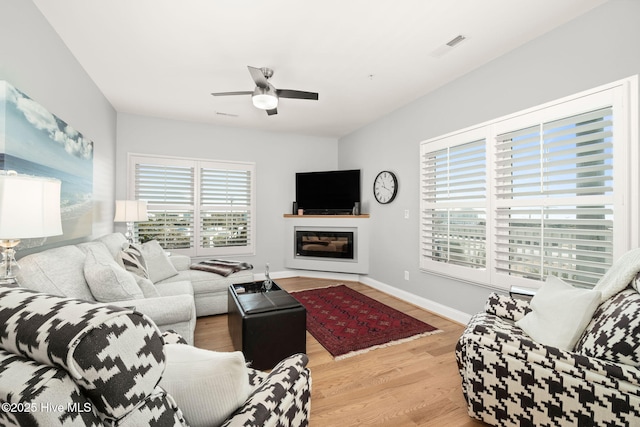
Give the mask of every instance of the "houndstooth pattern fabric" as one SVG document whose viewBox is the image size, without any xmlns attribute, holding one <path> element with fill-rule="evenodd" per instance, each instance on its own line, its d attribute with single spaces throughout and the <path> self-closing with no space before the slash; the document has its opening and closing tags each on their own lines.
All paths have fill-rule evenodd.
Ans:
<svg viewBox="0 0 640 427">
<path fill-rule="evenodd" d="M 189 427 L 182 412 L 178 407 L 174 399 L 159 386 L 154 389 L 154 390 L 141 404 L 125 416 L 118 420 L 113 420 L 109 419 L 105 420 L 104 425 L 110 427 L 135 427 L 142 426 L 175 427 Z"/>
<path fill-rule="evenodd" d="M 143 315 L 121 308 L 44 294 L 20 288 L 0 289 L 0 347 L 11 353 L 51 366 L 63 368 L 80 388 L 82 394 L 91 400 L 93 410 L 107 423 L 118 425 L 123 417 L 140 410 L 153 392 L 164 370 L 163 342 L 156 325 Z"/>
<path fill-rule="evenodd" d="M 495 315 L 508 320 L 517 321 L 524 317 L 527 313 L 532 312 L 528 301 L 523 300 L 499 294 L 494 292 L 490 294 L 485 305 L 485 312 Z"/>
<path fill-rule="evenodd" d="M 279 363 L 253 391 L 244 405 L 231 417 L 224 423 L 223 427 L 239 426 L 250 427 L 274 427 L 307 426 L 310 410 L 311 379 L 309 370 L 305 368 L 308 361 L 307 355 L 302 354 L 296 354 L 285 359 Z M 291 405 L 282 405 L 282 401 L 292 401 Z"/>
<path fill-rule="evenodd" d="M 252 390 L 256 388 L 265 381 L 268 375 L 268 374 L 262 371 L 257 370 L 249 367 L 248 369 L 249 383 L 251 387 Z"/>
<path fill-rule="evenodd" d="M 68 427 L 101 426 L 102 424 L 91 403 L 84 395 L 66 371 L 60 368 L 47 366 L 0 349 L 0 401 L 4 404 L 0 413 L 0 425 L 5 426 L 13 425 L 28 426 L 45 426 L 58 425 Z"/>
<path fill-rule="evenodd" d="M 513 321 L 486 312 L 477 314 L 472 318 L 456 346 L 456 357 L 462 381 L 462 390 L 467 403 L 469 415 L 492 425 L 502 426 L 640 426 L 640 371 L 635 367 L 595 358 L 542 345 L 533 341 L 516 326 Z"/>
<path fill-rule="evenodd" d="M 167 330 L 169 331 L 164 331 L 162 334 L 162 339 L 164 344 L 181 344 L 188 345 L 187 341 L 178 333 L 173 330 Z"/>
<path fill-rule="evenodd" d="M 640 294 L 633 288 L 628 288 L 605 302 L 597 309 L 592 320 L 576 345 L 576 352 L 589 356 L 636 367 L 640 366 Z"/>
</svg>

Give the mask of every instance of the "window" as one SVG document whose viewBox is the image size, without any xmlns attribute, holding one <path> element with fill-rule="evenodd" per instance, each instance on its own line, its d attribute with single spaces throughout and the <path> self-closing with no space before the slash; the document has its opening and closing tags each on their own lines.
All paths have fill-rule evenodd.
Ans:
<svg viewBox="0 0 640 427">
<path fill-rule="evenodd" d="M 531 286 L 552 274 L 576 286 L 593 287 L 612 264 L 613 260 L 638 243 L 638 230 L 630 220 L 637 208 L 629 203 L 631 194 L 637 194 L 637 184 L 632 178 L 632 165 L 638 165 L 638 150 L 633 148 L 632 135 L 637 135 L 637 120 L 631 112 L 637 108 L 637 77 L 455 133 L 421 143 L 421 269 L 476 283 L 505 288 L 514 285 Z"/>
<path fill-rule="evenodd" d="M 149 222 L 136 223 L 136 234 L 141 241 L 158 240 L 165 249 L 193 256 L 244 254 L 254 254 L 254 202 L 255 198 L 254 185 L 255 165 L 251 163 L 229 162 L 163 157 L 131 154 L 129 158 L 130 193 L 133 198 L 148 201 Z"/>
</svg>

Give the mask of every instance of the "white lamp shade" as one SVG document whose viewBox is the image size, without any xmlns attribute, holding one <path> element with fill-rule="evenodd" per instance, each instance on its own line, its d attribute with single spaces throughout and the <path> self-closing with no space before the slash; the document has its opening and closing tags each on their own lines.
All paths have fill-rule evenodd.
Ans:
<svg viewBox="0 0 640 427">
<path fill-rule="evenodd" d="M 62 234 L 60 207 L 60 190 L 61 184 L 59 180 L 55 179 L 22 175 L 1 174 L 0 179 L 0 239 L 7 240 L 52 236 Z"/>
<path fill-rule="evenodd" d="M 114 222 L 133 222 L 146 221 L 148 220 L 147 205 L 147 201 L 137 200 L 116 200 L 116 208 Z"/>
</svg>

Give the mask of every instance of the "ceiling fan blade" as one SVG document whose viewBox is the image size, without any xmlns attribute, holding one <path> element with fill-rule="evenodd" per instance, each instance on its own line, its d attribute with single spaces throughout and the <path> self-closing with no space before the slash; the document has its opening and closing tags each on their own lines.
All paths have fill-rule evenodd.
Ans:
<svg viewBox="0 0 640 427">
<path fill-rule="evenodd" d="M 241 95 L 248 95 L 253 94 L 253 91 L 236 91 L 234 92 L 225 92 L 215 93 L 211 93 L 211 95 L 216 96 L 222 96 Z"/>
<path fill-rule="evenodd" d="M 258 87 L 265 88 L 269 87 L 268 86 L 268 81 L 263 72 L 262 69 L 254 67 L 248 66 L 248 68 L 252 78 Z"/>
<path fill-rule="evenodd" d="M 266 111 L 268 115 L 269 116 L 278 114 L 277 113 L 277 108 L 273 108 L 275 109 L 267 110 Z"/>
<path fill-rule="evenodd" d="M 294 90 L 284 89 L 277 89 L 276 91 L 278 96 L 283 98 L 304 99 L 314 100 L 318 100 L 318 93 L 312 92 Z"/>
</svg>

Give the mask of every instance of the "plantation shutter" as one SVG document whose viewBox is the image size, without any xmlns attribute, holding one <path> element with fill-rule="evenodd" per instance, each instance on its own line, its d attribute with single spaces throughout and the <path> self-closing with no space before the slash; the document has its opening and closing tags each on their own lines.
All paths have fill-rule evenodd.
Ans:
<svg viewBox="0 0 640 427">
<path fill-rule="evenodd" d="M 149 221 L 136 224 L 137 237 L 142 241 L 157 240 L 164 249 L 189 249 L 193 244 L 194 216 L 194 188 L 195 176 L 193 167 L 165 164 L 135 163 L 135 199 L 146 200 L 148 204 Z"/>
<path fill-rule="evenodd" d="M 253 232 L 252 228 L 253 172 L 252 168 L 233 169 L 213 166 L 205 166 L 200 169 L 200 247 L 206 249 L 211 248 L 234 247 L 244 247 L 251 248 Z"/>
<path fill-rule="evenodd" d="M 241 255 L 255 253 L 255 163 L 214 161 L 131 154 L 129 158 L 130 182 L 129 193 L 133 198 L 148 201 L 149 221 L 136 223 L 136 237 L 142 241 L 157 240 L 163 248 L 191 256 Z"/>
<path fill-rule="evenodd" d="M 486 212 L 486 187 L 487 183 L 486 162 L 486 139 L 481 139 L 430 151 L 423 151 L 421 158 L 422 192 L 421 259 L 442 263 L 458 265 L 477 269 L 486 267 Z"/>
<path fill-rule="evenodd" d="M 496 138 L 495 185 L 496 203 L 496 271 L 502 274 L 540 280 L 551 273 L 575 285 L 592 287 L 613 262 L 613 173 L 612 108 L 602 108 L 592 111 L 499 134 Z"/>
</svg>

